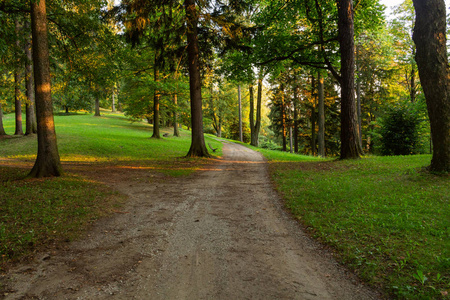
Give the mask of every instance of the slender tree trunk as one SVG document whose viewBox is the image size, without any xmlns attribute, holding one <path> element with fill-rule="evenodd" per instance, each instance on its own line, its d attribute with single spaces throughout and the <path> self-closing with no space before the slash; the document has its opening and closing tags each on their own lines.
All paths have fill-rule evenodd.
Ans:
<svg viewBox="0 0 450 300">
<path fill-rule="evenodd" d="M 262 94 L 262 78 L 259 78 L 258 81 L 257 93 L 256 110 L 256 118 L 255 120 L 254 111 L 254 94 L 253 85 L 250 85 L 249 89 L 250 95 L 250 113 L 251 141 L 251 145 L 258 147 L 259 145 L 259 135 L 261 124 L 261 116 Z"/>
<path fill-rule="evenodd" d="M 37 157 L 34 166 L 29 175 L 31 177 L 39 177 L 60 176 L 62 171 L 58 149 L 53 116 L 53 110 L 51 94 L 51 83 L 49 63 L 49 52 L 47 36 L 46 4 L 44 0 L 38 1 L 31 1 L 31 16 L 32 28 L 33 50 L 33 58 L 35 85 L 35 93 L 37 121 L 38 149 Z"/>
<path fill-rule="evenodd" d="M 173 135 L 177 137 L 181 136 L 180 135 L 178 123 L 177 106 L 178 108 L 177 99 L 177 94 L 176 92 L 173 96 L 173 102 L 174 106 L 173 115 L 173 125 L 174 131 Z"/>
<path fill-rule="evenodd" d="M 98 92 L 95 99 L 95 112 L 94 116 L 98 116 L 97 117 L 101 116 L 100 111 L 99 97 Z"/>
<path fill-rule="evenodd" d="M 15 131 L 14 135 L 23 135 L 22 119 L 21 96 L 21 92 L 20 87 L 22 79 L 20 72 L 20 59 L 17 57 L 20 57 L 18 53 L 16 53 L 17 60 L 14 73 L 15 100 Z M 19 34 L 21 30 L 21 27 L 18 20 L 16 18 L 15 23 L 15 30 L 16 46 L 17 52 L 20 47 Z"/>
<path fill-rule="evenodd" d="M 7 135 L 4 129 L 3 120 L 3 114 L 1 102 L 0 103 L 0 136 L 3 136 Z"/>
<path fill-rule="evenodd" d="M 298 123 L 298 114 L 299 94 L 299 86 L 297 81 L 298 79 L 296 75 L 295 77 L 294 97 L 293 107 L 294 109 L 293 115 L 294 121 L 294 129 L 293 133 L 294 143 L 294 152 L 298 154 L 298 136 L 299 132 Z"/>
<path fill-rule="evenodd" d="M 284 84 L 281 84 L 280 86 L 281 100 L 281 109 L 282 129 L 282 149 L 285 153 L 287 150 L 287 135 L 286 116 L 286 108 L 285 101 L 284 88 Z"/>
<path fill-rule="evenodd" d="M 25 26 L 27 33 L 26 32 L 27 39 L 26 39 L 24 48 L 26 56 L 25 72 L 26 94 L 27 99 L 26 106 L 26 130 L 25 134 L 28 135 L 36 133 L 35 119 L 34 106 L 34 88 L 33 84 L 34 80 L 32 72 L 32 61 L 31 42 L 28 31 L 29 29 L 29 22 L 25 22 Z"/>
<path fill-rule="evenodd" d="M 204 138 L 203 127 L 202 97 L 201 90 L 201 81 L 199 65 L 199 51 L 197 29 L 198 16 L 195 5 L 195 0 L 185 0 L 185 7 L 187 22 L 187 38 L 188 44 L 187 48 L 188 56 L 188 63 L 190 87 L 191 111 L 192 137 L 191 146 L 187 156 L 188 157 L 211 157 L 207 150 Z"/>
<path fill-rule="evenodd" d="M 113 87 L 112 92 L 112 112 L 116 112 L 115 101 L 115 90 Z"/>
<path fill-rule="evenodd" d="M 322 157 L 325 157 L 325 124 L 324 103 L 324 80 L 319 70 L 318 75 L 318 99 L 319 97 L 318 106 L 319 113 L 318 124 L 318 155 Z"/>
<path fill-rule="evenodd" d="M 161 138 L 160 133 L 160 92 L 155 89 L 154 93 L 154 97 L 153 116 L 154 114 L 153 121 L 154 119 L 153 126 L 153 131 L 152 138 L 156 138 L 159 139 Z M 154 79 L 155 83 L 159 82 L 159 67 L 157 59 L 157 55 L 155 52 L 154 76 Z"/>
<path fill-rule="evenodd" d="M 311 95 L 312 99 L 311 116 L 311 152 L 314 157 L 316 154 L 316 118 L 315 113 L 316 99 L 316 95 L 318 94 L 315 94 L 316 88 L 315 80 L 314 76 L 311 77 L 312 87 Z"/>
<path fill-rule="evenodd" d="M 289 127 L 289 131 L 290 147 L 290 153 L 293 153 L 293 131 L 291 126 Z"/>
<path fill-rule="evenodd" d="M 340 49 L 341 53 L 341 144 L 340 159 L 352 159 L 359 158 L 362 150 L 358 142 L 358 137 L 356 121 L 355 99 L 354 76 L 355 71 L 354 46 L 353 5 L 351 0 L 339 0 L 338 5 L 338 13 L 339 17 L 338 21 Z"/>
<path fill-rule="evenodd" d="M 254 93 L 253 84 L 250 84 L 249 87 L 249 99 L 250 111 L 249 115 L 250 127 L 251 134 L 250 132 L 251 138 L 251 145 L 254 145 L 254 132 L 255 128 L 254 111 Z"/>
<path fill-rule="evenodd" d="M 242 106 L 241 91 L 241 87 L 242 86 L 238 85 L 238 97 L 239 115 L 239 141 L 242 142 L 243 142 L 243 136 L 242 119 Z"/>
<path fill-rule="evenodd" d="M 356 53 L 357 57 L 356 62 L 357 80 L 356 82 L 357 86 L 356 86 L 357 106 L 357 114 L 358 132 L 358 136 L 359 142 L 362 148 L 362 126 L 361 105 L 361 81 L 360 77 L 361 77 L 360 71 L 359 58 L 358 60 L 359 52 L 359 47 L 356 47 Z"/>
<path fill-rule="evenodd" d="M 446 8 L 443 0 L 413 0 L 416 13 L 416 21 L 413 35 L 413 39 L 416 45 L 416 60 L 419 72 L 420 79 L 426 99 L 427 106 L 431 127 L 431 132 L 433 144 L 433 153 L 430 167 L 431 171 L 444 172 L 450 172 L 450 73 L 448 61 L 446 42 Z"/>
</svg>

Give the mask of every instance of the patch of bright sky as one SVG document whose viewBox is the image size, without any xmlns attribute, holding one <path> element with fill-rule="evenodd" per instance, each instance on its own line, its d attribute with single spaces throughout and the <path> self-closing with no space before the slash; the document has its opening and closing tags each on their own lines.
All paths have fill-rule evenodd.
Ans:
<svg viewBox="0 0 450 300">
<path fill-rule="evenodd" d="M 386 6 L 386 10 L 385 13 L 389 20 L 389 15 L 390 15 L 394 7 L 399 5 L 405 0 L 379 0 L 380 4 L 384 4 Z M 450 0 L 445 0 L 445 4 L 447 8 L 447 13 L 449 12 L 450 2 Z"/>
</svg>

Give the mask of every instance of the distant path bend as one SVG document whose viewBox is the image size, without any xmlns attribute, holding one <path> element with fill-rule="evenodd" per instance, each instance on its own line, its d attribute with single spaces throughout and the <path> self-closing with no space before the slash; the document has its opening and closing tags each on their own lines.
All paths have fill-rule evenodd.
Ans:
<svg viewBox="0 0 450 300">
<path fill-rule="evenodd" d="M 298 225 L 284 210 L 277 194 L 273 189 L 267 171 L 267 163 L 259 153 L 237 144 L 225 143 L 223 150 L 224 158 L 208 170 L 198 172 L 186 178 L 175 179 L 159 178 L 149 172 L 113 172 L 104 179 L 131 198 L 123 213 L 98 222 L 85 239 L 70 244 L 67 250 L 53 255 L 45 255 L 36 264 L 19 268 L 8 274 L 13 292 L 7 295 L 5 299 L 26 299 L 34 297 L 38 299 L 258 299 L 377 299 L 377 295 L 360 284 L 352 275 L 345 271 L 304 234 Z"/>
</svg>

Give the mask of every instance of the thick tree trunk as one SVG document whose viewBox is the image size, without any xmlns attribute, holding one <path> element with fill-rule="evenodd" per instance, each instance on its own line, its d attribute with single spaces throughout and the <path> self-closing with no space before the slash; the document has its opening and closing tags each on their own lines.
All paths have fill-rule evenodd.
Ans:
<svg viewBox="0 0 450 300">
<path fill-rule="evenodd" d="M 32 60 L 31 45 L 31 41 L 28 34 L 29 26 L 29 22 L 25 22 L 25 27 L 27 31 L 27 37 L 24 48 L 26 56 L 25 72 L 26 94 L 27 99 L 26 108 L 26 130 L 25 134 L 28 135 L 36 133 L 36 125 L 34 109 L 34 88 L 33 84 L 34 80 L 32 70 Z"/>
<path fill-rule="evenodd" d="M 23 135 L 22 118 L 21 97 L 21 93 L 20 86 L 22 81 L 20 67 L 20 54 L 16 53 L 17 60 L 14 73 L 15 100 L 15 131 L 14 135 Z M 18 20 L 15 20 L 16 50 L 20 49 L 19 32 L 20 34 L 21 27 Z"/>
<path fill-rule="evenodd" d="M 0 103 L 0 136 L 2 136 L 7 135 L 4 129 L 3 120 L 3 115 L 1 101 Z"/>
<path fill-rule="evenodd" d="M 51 96 L 51 83 L 49 63 L 49 52 L 47 36 L 46 4 L 44 0 L 38 1 L 31 1 L 32 38 L 33 40 L 33 58 L 35 85 L 36 108 L 37 120 L 38 148 L 37 158 L 29 176 L 34 177 L 39 177 L 60 176 L 62 171 L 57 145 L 56 133 L 54 125 L 52 99 Z"/>
<path fill-rule="evenodd" d="M 173 102 L 174 106 L 173 115 L 173 127 L 174 131 L 173 135 L 177 137 L 181 136 L 180 135 L 178 123 L 177 107 L 178 107 L 177 100 L 177 96 L 176 92 L 173 96 Z"/>
<path fill-rule="evenodd" d="M 416 60 L 419 72 L 420 81 L 425 95 L 431 127 L 431 132 L 433 144 L 433 153 L 430 167 L 431 171 L 444 172 L 450 172 L 450 73 L 449 69 L 446 42 L 446 10 L 444 0 L 413 0 L 416 13 L 416 21 L 414 29 L 413 39 L 416 45 Z"/>
<path fill-rule="evenodd" d="M 319 70 L 318 75 L 318 99 L 319 97 L 318 106 L 319 113 L 318 120 L 318 155 L 322 157 L 325 157 L 325 125 L 324 104 L 324 80 Z"/>
<path fill-rule="evenodd" d="M 341 144 L 340 159 L 352 159 L 359 158 L 362 151 L 358 141 L 358 137 L 356 121 L 354 77 L 355 70 L 354 37 L 353 14 L 353 9 L 352 0 L 339 0 L 338 5 L 338 13 L 339 17 L 338 21 L 340 49 L 341 53 Z"/>
<path fill-rule="evenodd" d="M 198 17 L 195 4 L 195 0 L 185 0 L 185 8 L 187 20 L 187 38 L 188 44 L 187 48 L 188 54 L 188 63 L 190 87 L 191 111 L 192 137 L 191 146 L 187 155 L 187 157 L 211 157 L 207 150 L 204 138 L 203 127 L 202 97 L 201 90 L 201 81 L 199 65 L 199 51 L 197 31 L 197 27 Z"/>
</svg>

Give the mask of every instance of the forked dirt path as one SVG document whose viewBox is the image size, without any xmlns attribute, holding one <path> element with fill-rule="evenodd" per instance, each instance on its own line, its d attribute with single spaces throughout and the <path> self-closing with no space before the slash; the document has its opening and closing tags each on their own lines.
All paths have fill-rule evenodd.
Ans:
<svg viewBox="0 0 450 300">
<path fill-rule="evenodd" d="M 38 258 L 35 263 L 14 269 L 8 274 L 11 290 L 5 299 L 231 299 L 377 299 L 378 295 L 363 286 L 350 274 L 344 270 L 303 233 L 298 225 L 283 209 L 281 201 L 273 189 L 267 173 L 267 165 L 260 154 L 239 145 L 226 143 L 224 147 L 224 158 L 208 170 L 195 173 L 187 178 L 175 179 L 159 178 L 148 171 L 100 174 L 104 181 L 129 196 L 130 200 L 122 212 L 98 222 L 84 239 L 70 244 L 68 248 L 55 254 L 46 254 Z"/>
</svg>

